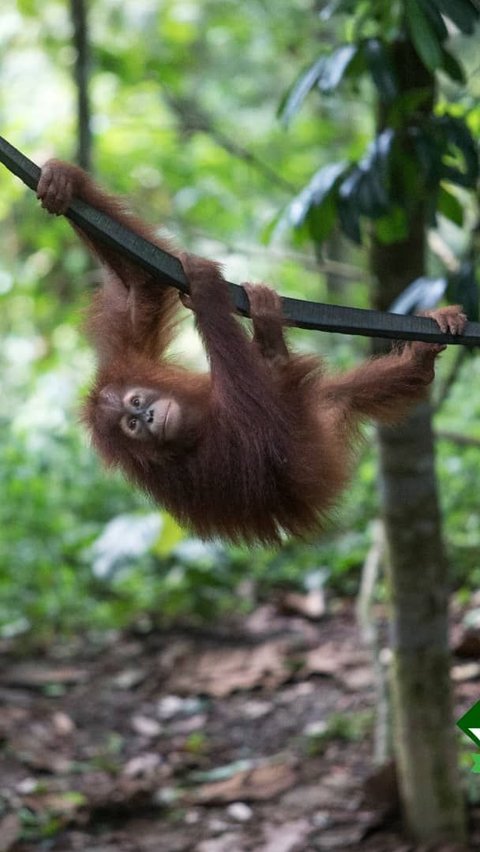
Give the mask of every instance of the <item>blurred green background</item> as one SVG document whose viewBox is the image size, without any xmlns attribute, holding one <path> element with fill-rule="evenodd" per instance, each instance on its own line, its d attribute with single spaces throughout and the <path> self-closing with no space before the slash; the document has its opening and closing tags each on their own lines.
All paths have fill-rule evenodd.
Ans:
<svg viewBox="0 0 480 852">
<path fill-rule="evenodd" d="M 335 593 L 353 593 L 371 540 L 371 521 L 379 514 L 373 429 L 367 431 L 358 471 L 326 534 L 317 543 L 289 543 L 279 552 L 200 543 L 116 476 L 102 471 L 77 420 L 78 402 L 93 372 L 93 358 L 81 334 L 82 309 L 100 276 L 65 221 L 47 217 L 27 188 L 0 166 L 0 388 L 0 630 L 4 636 L 22 635 L 45 643 L 60 633 L 186 618 L 200 619 L 245 612 L 279 585 L 302 588 L 325 584 Z M 93 139 L 92 170 L 112 192 L 128 195 L 134 208 L 150 221 L 165 226 L 183 247 L 222 260 L 229 280 L 269 280 L 285 295 L 363 306 L 368 304 L 367 250 L 334 233 L 320 260 L 300 231 L 293 234 L 285 210 L 318 169 L 333 160 L 348 162 L 362 158 L 375 124 L 373 84 L 366 79 L 321 98 L 309 98 L 288 128 L 279 120 L 278 109 L 302 68 L 345 38 L 345 20 L 341 15 L 313 14 L 311 3 L 148 0 L 92 2 L 89 37 L 92 62 L 88 91 Z M 74 160 L 77 148 L 77 92 L 70 6 L 55 0 L 7 2 L 0 8 L 0 109 L 2 134 L 39 164 L 52 156 Z M 437 415 L 439 472 L 446 533 L 456 589 L 464 596 L 480 582 L 478 554 L 480 539 L 480 395 L 476 393 L 480 368 L 476 353 L 465 359 Z M 478 54 L 474 40 L 455 33 L 450 48 L 466 65 L 466 84 L 459 88 L 446 78 L 440 80 L 441 96 L 478 136 L 480 121 Z M 344 368 L 369 355 L 369 342 L 363 339 L 290 331 L 293 345 L 325 354 L 332 368 Z M 456 256 L 465 249 L 469 231 L 446 220 L 439 223 L 440 238 Z M 193 365 L 204 357 L 188 317 L 175 348 Z M 437 396 L 455 363 L 456 353 L 449 350 L 442 358 L 435 390 Z M 471 228 L 475 218 L 474 202 L 460 191 L 456 197 Z M 431 253 L 431 275 L 441 272 L 440 259 Z"/>
</svg>

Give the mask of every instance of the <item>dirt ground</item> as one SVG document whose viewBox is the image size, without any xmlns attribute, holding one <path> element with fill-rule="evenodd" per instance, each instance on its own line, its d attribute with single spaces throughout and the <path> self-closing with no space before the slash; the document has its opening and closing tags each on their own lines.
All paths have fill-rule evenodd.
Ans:
<svg viewBox="0 0 480 852">
<path fill-rule="evenodd" d="M 346 605 L 315 623 L 299 615 L 287 615 L 272 606 L 264 606 L 235 628 L 118 634 L 57 647 L 37 659 L 21 658 L 14 644 L 4 643 L 0 687 L 0 852 L 75 852 L 325 852 L 331 850 L 358 852 L 456 852 L 456 846 L 417 847 L 402 837 L 393 768 L 372 775 L 372 735 L 375 701 L 375 687 L 367 649 L 362 648 L 351 605 Z M 479 698 L 480 666 L 471 660 L 457 664 L 458 716 Z M 480 814 L 472 808 L 471 850 L 480 848 Z"/>
</svg>

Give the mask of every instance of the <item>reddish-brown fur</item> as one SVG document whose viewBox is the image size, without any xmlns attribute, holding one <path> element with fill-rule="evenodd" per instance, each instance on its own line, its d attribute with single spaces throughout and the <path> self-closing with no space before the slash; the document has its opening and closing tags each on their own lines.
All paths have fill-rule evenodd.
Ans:
<svg viewBox="0 0 480 852">
<path fill-rule="evenodd" d="M 119 466 L 128 477 L 202 537 L 222 536 L 232 540 L 278 542 L 282 533 L 303 536 L 318 530 L 350 474 L 352 454 L 359 422 L 369 416 L 391 422 L 422 396 L 434 375 L 433 362 L 442 347 L 413 342 L 402 350 L 370 361 L 339 377 L 326 376 L 318 357 L 289 354 L 283 339 L 280 301 L 268 288 L 249 289 L 255 338 L 251 342 L 233 315 L 228 290 L 215 262 L 180 254 L 190 286 L 191 302 L 210 362 L 211 374 L 192 373 L 168 361 L 164 352 L 174 333 L 178 293 L 108 248 L 79 232 L 107 268 L 103 288 L 95 295 L 88 319 L 88 333 L 98 355 L 98 372 L 83 411 L 96 448 L 108 465 Z M 99 394 L 107 385 L 123 390 L 128 387 L 152 387 L 180 402 L 185 411 L 201 411 L 201 426 L 178 445 L 148 446 L 121 433 L 118 411 L 105 405 Z M 38 197 L 51 212 L 62 213 L 75 194 L 170 252 L 172 247 L 127 211 L 118 200 L 107 195 L 80 169 L 52 160 L 42 174 Z M 449 308 L 435 314 L 440 325 L 460 332 L 463 320 L 458 308 Z"/>
</svg>

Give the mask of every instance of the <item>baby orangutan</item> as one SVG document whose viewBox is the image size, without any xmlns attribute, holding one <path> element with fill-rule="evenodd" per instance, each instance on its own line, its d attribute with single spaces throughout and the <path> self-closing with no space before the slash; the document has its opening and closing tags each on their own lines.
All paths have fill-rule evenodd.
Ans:
<svg viewBox="0 0 480 852">
<path fill-rule="evenodd" d="M 253 324 L 253 340 L 249 339 L 233 313 L 229 292 L 217 263 L 177 251 L 189 283 L 190 296 L 183 300 L 192 309 L 210 361 L 210 373 L 195 373 L 171 362 L 164 354 L 174 332 L 179 297 L 175 290 L 91 236 L 78 232 L 105 266 L 104 284 L 94 297 L 86 327 L 98 355 L 97 375 L 84 407 L 84 418 L 95 446 L 106 464 L 120 467 L 126 476 L 202 538 L 219 536 L 236 541 L 277 543 L 283 533 L 302 537 L 316 532 L 349 477 L 359 422 L 369 417 L 388 423 L 402 416 L 424 393 L 434 374 L 434 361 L 443 346 L 414 342 L 339 376 L 327 376 L 318 357 L 292 354 L 284 341 L 281 301 L 274 291 L 263 285 L 246 284 Z M 43 167 L 37 195 L 49 213 L 64 214 L 75 195 L 171 253 L 170 244 L 124 209 L 121 202 L 103 192 L 82 169 L 53 159 Z M 459 307 L 452 306 L 431 313 L 443 332 L 462 333 L 466 320 Z"/>
</svg>

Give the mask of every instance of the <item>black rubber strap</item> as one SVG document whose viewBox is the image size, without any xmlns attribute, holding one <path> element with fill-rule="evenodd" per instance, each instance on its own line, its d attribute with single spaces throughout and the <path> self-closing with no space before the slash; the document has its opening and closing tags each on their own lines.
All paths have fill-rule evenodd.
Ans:
<svg viewBox="0 0 480 852">
<path fill-rule="evenodd" d="M 284 314 L 289 324 L 300 328 L 391 339 L 421 340 L 433 343 L 449 343 L 467 345 L 480 345 L 480 324 L 468 322 L 463 336 L 441 334 L 437 325 L 432 319 L 311 302 L 283 297 L 282 304 Z M 75 198 L 65 215 L 78 226 L 107 245 L 113 247 L 140 266 L 184 293 L 188 293 L 188 284 L 179 260 L 120 224 L 115 220 L 79 199 Z M 0 136 L 0 161 L 32 190 L 36 190 L 40 174 L 40 168 Z M 249 316 L 248 297 L 243 287 L 227 282 L 232 294 L 235 306 L 242 315 Z"/>
</svg>

